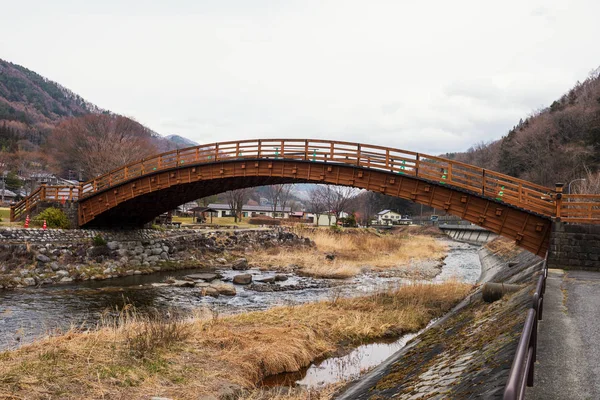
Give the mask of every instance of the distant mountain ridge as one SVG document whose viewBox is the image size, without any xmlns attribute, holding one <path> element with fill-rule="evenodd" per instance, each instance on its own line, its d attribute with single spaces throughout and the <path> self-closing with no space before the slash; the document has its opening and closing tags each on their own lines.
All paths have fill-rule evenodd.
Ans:
<svg viewBox="0 0 600 400">
<path fill-rule="evenodd" d="M 178 148 L 191 147 L 200 145 L 199 144 L 199 143 L 178 135 L 169 135 L 164 138 L 166 139 L 178 146 Z"/>
<path fill-rule="evenodd" d="M 0 143 L 5 150 L 13 150 L 19 148 L 34 149 L 45 142 L 52 129 L 62 120 L 66 118 L 80 116 L 92 113 L 99 113 L 114 114 L 110 111 L 103 109 L 88 101 L 65 87 L 38 74 L 22 66 L 0 59 Z M 159 150 L 164 151 L 185 146 L 181 144 L 196 143 L 177 135 L 165 137 L 149 129 Z M 19 146 L 9 143 L 22 141 Z"/>
</svg>

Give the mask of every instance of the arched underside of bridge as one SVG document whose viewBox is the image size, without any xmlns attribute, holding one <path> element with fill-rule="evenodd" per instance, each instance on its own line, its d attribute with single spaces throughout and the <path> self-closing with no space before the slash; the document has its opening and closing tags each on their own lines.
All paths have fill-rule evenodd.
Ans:
<svg viewBox="0 0 600 400">
<path fill-rule="evenodd" d="M 318 183 L 351 186 L 405 199 L 431 206 L 462 218 L 515 241 L 520 246 L 543 257 L 547 250 L 552 221 L 547 218 L 480 195 L 447 186 L 439 182 L 432 182 L 401 174 L 341 164 L 303 161 L 269 160 L 236 160 L 234 161 L 192 165 L 162 171 L 132 179 L 119 185 L 84 198 L 79 201 L 79 224 L 83 227 L 112 227 L 141 226 L 160 214 L 189 201 L 235 189 L 282 183 Z"/>
</svg>

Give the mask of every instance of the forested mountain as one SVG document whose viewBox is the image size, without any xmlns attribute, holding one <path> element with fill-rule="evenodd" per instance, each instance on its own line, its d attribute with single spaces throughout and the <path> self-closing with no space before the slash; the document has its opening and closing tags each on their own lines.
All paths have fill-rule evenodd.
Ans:
<svg viewBox="0 0 600 400">
<path fill-rule="evenodd" d="M 447 154 L 448 157 L 552 187 L 557 182 L 566 183 L 575 178 L 588 177 L 585 185 L 577 184 L 578 188 L 584 191 L 587 184 L 589 190 L 593 190 L 589 185 L 594 184 L 600 168 L 600 67 L 583 82 L 577 82 L 574 87 L 548 107 L 534 112 L 529 116 L 521 120 L 502 139 L 489 143 L 479 143 L 464 153 Z"/>
<path fill-rule="evenodd" d="M 55 128 L 68 119 L 94 115 L 105 115 L 113 119 L 119 117 L 119 122 L 125 118 L 92 104 L 68 89 L 24 67 L 0 59 L 0 156 L 1 172 L 12 172 L 25 177 L 33 173 L 55 172 L 64 176 L 66 171 L 74 168 L 73 164 L 60 159 L 53 159 L 54 151 L 49 151 L 48 141 Z M 172 135 L 177 140 L 170 140 L 142 126 L 135 129 L 141 135 L 146 136 L 151 146 L 151 152 L 159 152 L 181 147 L 183 142 L 191 142 L 183 137 Z M 141 125 L 136 123 L 127 126 Z"/>
</svg>

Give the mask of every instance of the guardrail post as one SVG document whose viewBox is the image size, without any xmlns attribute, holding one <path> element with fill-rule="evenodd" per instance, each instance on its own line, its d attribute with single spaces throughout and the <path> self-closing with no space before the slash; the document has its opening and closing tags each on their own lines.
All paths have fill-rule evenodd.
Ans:
<svg viewBox="0 0 600 400">
<path fill-rule="evenodd" d="M 42 200 L 42 201 L 46 199 L 46 188 L 47 184 L 46 183 L 42 183 L 40 186 L 40 200 Z"/>
<path fill-rule="evenodd" d="M 556 220 L 560 222 L 562 210 L 562 195 L 564 184 L 565 183 L 556 183 Z"/>
<path fill-rule="evenodd" d="M 15 218 L 15 206 L 16 205 L 12 204 L 10 206 L 10 221 L 13 222 L 14 222 Z"/>
</svg>

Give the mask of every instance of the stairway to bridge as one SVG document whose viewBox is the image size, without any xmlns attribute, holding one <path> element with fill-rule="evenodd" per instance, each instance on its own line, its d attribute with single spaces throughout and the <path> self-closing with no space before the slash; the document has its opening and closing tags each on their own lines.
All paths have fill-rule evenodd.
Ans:
<svg viewBox="0 0 600 400">
<path fill-rule="evenodd" d="M 574 223 L 596 223 L 600 221 L 600 195 L 564 195 L 560 184 L 553 189 L 471 165 L 440 157 L 387 147 L 350 142 L 304 139 L 259 139 L 206 144 L 155 155 L 121 167 L 76 186 L 42 186 L 11 208 L 11 221 L 18 221 L 48 205 L 72 202 L 77 204 L 77 226 L 82 227 L 128 227 L 141 226 L 160 214 L 195 199 L 240 188 L 283 183 L 316 183 L 349 186 L 407 199 L 434 207 L 483 227 L 490 231 L 514 240 L 519 245 L 538 255 L 546 254 L 553 219 Z"/>
</svg>

